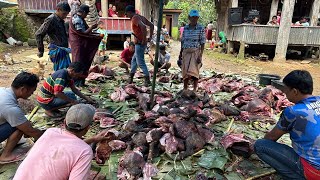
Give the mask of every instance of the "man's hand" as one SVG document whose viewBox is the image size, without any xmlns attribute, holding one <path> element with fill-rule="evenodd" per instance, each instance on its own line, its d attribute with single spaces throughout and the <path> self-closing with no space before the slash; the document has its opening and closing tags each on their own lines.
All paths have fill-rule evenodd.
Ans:
<svg viewBox="0 0 320 180">
<path fill-rule="evenodd" d="M 38 52 L 37 56 L 40 58 L 43 57 L 43 52 Z"/>
<path fill-rule="evenodd" d="M 126 63 L 127 67 L 130 68 L 131 68 L 131 65 L 128 63 Z"/>
<path fill-rule="evenodd" d="M 93 137 L 94 141 L 94 142 L 98 143 L 99 142 L 107 139 L 106 134 L 107 136 L 108 131 L 107 133 L 107 130 L 105 130 L 101 132 Z"/>
</svg>

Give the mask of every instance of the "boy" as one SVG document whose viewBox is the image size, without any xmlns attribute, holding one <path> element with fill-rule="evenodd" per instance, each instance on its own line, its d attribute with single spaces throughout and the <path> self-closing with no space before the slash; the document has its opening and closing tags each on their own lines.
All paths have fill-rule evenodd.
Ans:
<svg viewBox="0 0 320 180">
<path fill-rule="evenodd" d="M 133 56 L 135 52 L 135 44 L 132 42 L 129 43 L 129 48 L 126 49 L 121 53 L 120 58 L 120 62 L 121 62 L 119 66 L 120 68 L 124 68 L 125 69 L 127 73 L 129 73 L 129 69 L 131 66 L 131 61 Z"/>
<path fill-rule="evenodd" d="M 128 36 L 127 38 L 126 36 L 126 41 L 124 43 L 124 49 L 130 48 L 129 47 L 129 43 L 131 42 L 131 38 Z"/>
<path fill-rule="evenodd" d="M 269 132 L 265 135 L 264 139 L 257 140 L 254 146 L 256 154 L 265 162 L 275 169 L 285 179 L 320 179 L 320 96 L 312 96 L 313 88 L 313 81 L 309 72 L 304 70 L 294 70 L 287 75 L 283 80 L 284 86 L 283 91 L 286 95 L 289 101 L 295 103 L 295 105 L 287 108 L 283 111 L 276 126 Z M 292 142 L 292 147 L 276 142 L 280 137 L 286 133 L 290 133 L 290 138 Z"/>
<path fill-rule="evenodd" d="M 99 21 L 98 24 L 99 29 L 96 31 L 101 34 L 99 35 L 103 34 L 103 38 L 100 43 L 98 49 L 98 55 L 101 56 L 105 56 L 105 55 L 107 40 L 108 35 L 104 25 L 104 22 L 103 21 Z"/>
<path fill-rule="evenodd" d="M 160 45 L 159 60 L 158 58 L 159 68 L 158 70 L 160 73 L 161 69 L 165 69 L 166 71 L 166 73 L 168 73 L 168 69 L 171 67 L 171 63 L 169 63 L 170 57 L 170 52 L 169 54 L 166 50 L 166 46 L 164 45 Z M 152 57 L 150 63 L 153 65 L 154 65 L 154 60 Z M 153 56 L 149 56 L 151 57 Z"/>
</svg>

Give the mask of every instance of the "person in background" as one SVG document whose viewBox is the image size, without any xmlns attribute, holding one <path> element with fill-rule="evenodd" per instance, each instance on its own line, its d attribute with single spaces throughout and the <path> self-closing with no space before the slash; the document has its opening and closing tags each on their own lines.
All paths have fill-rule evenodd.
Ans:
<svg viewBox="0 0 320 180">
<path fill-rule="evenodd" d="M 277 21 L 280 26 L 281 16 L 281 12 L 282 14 L 281 10 L 278 10 L 277 13 Z"/>
<path fill-rule="evenodd" d="M 271 21 L 269 21 L 267 25 L 272 26 L 279 26 L 279 24 L 277 20 L 277 16 L 273 16 Z"/>
<path fill-rule="evenodd" d="M 136 72 L 138 64 L 143 71 L 145 78 L 144 86 L 148 86 L 151 84 L 149 71 L 146 65 L 144 55 L 147 44 L 151 39 L 154 31 L 154 27 L 153 23 L 152 23 L 144 17 L 135 13 L 136 12 L 134 6 L 130 5 L 126 7 L 126 11 L 125 11 L 127 15 L 131 20 L 132 24 L 132 30 L 135 37 L 134 41 L 135 45 L 135 53 L 131 62 L 131 69 L 130 76 L 128 80 L 128 84 L 134 83 L 133 82 L 133 78 Z M 149 38 L 147 38 L 147 27 L 148 25 L 150 29 L 149 33 L 150 32 Z"/>
<path fill-rule="evenodd" d="M 0 164 L 5 164 L 14 162 L 19 161 L 23 159 L 22 155 L 14 155 L 13 152 L 14 149 L 17 145 L 24 134 L 28 136 L 32 137 L 36 140 L 41 136 L 43 132 L 37 129 L 32 127 L 32 125 L 25 116 L 24 112 L 19 106 L 17 100 L 21 98 L 24 99 L 28 99 L 34 92 L 36 90 L 39 79 L 36 75 L 26 72 L 22 72 L 16 76 L 12 83 L 10 88 L 0 88 L 0 107 L 0 143 L 7 140 L 0 157 Z"/>
<path fill-rule="evenodd" d="M 98 55 L 101 56 L 105 56 L 106 54 L 107 44 L 107 40 L 108 36 L 107 32 L 105 28 L 104 22 L 103 21 L 99 21 L 98 24 L 99 29 L 96 31 L 101 34 L 99 35 L 103 35 L 103 38 L 100 43 L 98 49 Z"/>
<path fill-rule="evenodd" d="M 77 13 L 78 10 L 81 4 L 80 0 L 68 0 L 68 3 L 71 9 L 70 15 L 73 16 L 73 14 Z"/>
<path fill-rule="evenodd" d="M 168 29 L 167 31 L 166 25 L 163 25 L 162 29 L 161 27 L 161 33 L 165 35 L 168 34 Z"/>
<path fill-rule="evenodd" d="M 118 12 L 116 11 L 116 7 L 117 6 L 113 5 L 111 11 L 109 8 L 108 14 L 109 12 L 109 17 L 118 17 Z"/>
<path fill-rule="evenodd" d="M 190 10 L 188 18 L 190 22 L 188 26 L 187 24 L 184 29 L 181 44 L 180 56 L 182 57 L 182 66 L 181 66 L 184 85 L 184 90 L 187 90 L 189 85 L 189 81 L 193 79 L 193 91 L 197 91 L 198 85 L 198 81 L 200 77 L 199 72 L 202 65 L 202 57 L 206 40 L 205 35 L 204 27 L 198 23 L 199 17 L 199 12 L 196 10 Z"/>
<path fill-rule="evenodd" d="M 285 179 L 304 179 L 313 180 L 320 179 L 320 96 L 312 96 L 313 90 L 313 79 L 309 72 L 304 70 L 294 70 L 284 77 L 283 82 L 284 86 L 282 90 L 290 101 L 296 104 L 286 108 L 282 113 L 275 127 L 261 139 L 257 140 L 254 145 L 254 149 L 259 158 L 268 164 L 273 168 Z M 292 146 L 288 146 L 277 142 L 283 135 L 289 133 L 292 142 Z"/>
<path fill-rule="evenodd" d="M 255 25 L 259 25 L 259 17 L 255 16 L 257 17 L 254 17 L 251 24 Z"/>
<path fill-rule="evenodd" d="M 112 17 L 112 14 L 114 14 L 114 12 L 112 8 L 114 6 L 111 4 L 109 4 L 108 15 L 108 17 Z"/>
<path fill-rule="evenodd" d="M 54 71 L 67 68 L 71 62 L 69 54 L 70 50 L 68 47 L 68 37 L 66 29 L 64 20 L 67 16 L 71 10 L 69 4 L 66 2 L 58 2 L 55 13 L 51 14 L 50 16 L 46 18 L 44 22 L 36 32 L 35 35 L 37 43 L 38 50 L 38 54 L 37 54 L 39 58 L 43 57 L 44 50 L 44 46 L 43 41 L 45 36 L 48 35 L 50 40 L 49 49 L 49 59 L 53 62 L 54 66 L 53 67 Z"/>
<path fill-rule="evenodd" d="M 87 133 L 92 123 L 95 112 L 95 108 L 93 106 L 86 104 L 79 104 L 71 107 L 67 112 L 64 124 L 65 129 L 59 128 L 49 128 L 38 140 L 32 147 L 24 161 L 19 166 L 13 179 L 16 180 L 33 180 L 48 179 L 56 180 L 60 179 L 81 180 L 85 180 L 89 179 L 91 164 L 93 156 L 93 152 L 91 146 L 88 144 L 97 143 L 104 140 L 111 140 L 115 139 L 115 133 L 104 131 L 92 137 L 82 140 L 83 136 Z M 29 168 L 31 167 L 37 167 L 35 168 Z"/>
<path fill-rule="evenodd" d="M 209 44 L 212 40 L 212 37 L 214 26 L 212 21 L 210 21 L 210 22 L 207 26 L 207 39 L 209 42 Z"/>
<path fill-rule="evenodd" d="M 129 47 L 129 45 L 131 41 L 131 37 L 129 36 L 126 37 L 126 42 L 125 40 L 123 47 L 124 45 L 124 49 L 130 48 Z"/>
<path fill-rule="evenodd" d="M 42 108 L 45 109 L 45 114 L 52 118 L 62 117 L 64 115 L 58 110 L 67 106 L 78 104 L 77 98 L 76 98 L 75 94 L 81 98 L 91 103 L 96 103 L 92 99 L 84 95 L 76 88 L 74 84 L 74 80 L 82 76 L 84 72 L 83 65 L 79 62 L 74 62 L 66 69 L 58 70 L 48 77 L 44 82 L 37 97 L 37 101 Z M 69 86 L 72 92 L 68 91 L 64 93 L 64 89 Z"/>
<path fill-rule="evenodd" d="M 129 48 L 124 49 L 121 54 L 120 57 L 120 61 L 121 63 L 119 65 L 120 68 L 124 68 L 126 71 L 126 73 L 129 73 L 129 68 L 131 68 L 131 64 L 132 58 L 135 52 L 135 44 L 132 42 L 129 43 Z"/>
<path fill-rule="evenodd" d="M 295 23 L 294 26 L 302 26 L 306 27 L 310 26 L 310 25 L 307 18 L 305 17 L 301 17 L 300 20 Z"/>
<path fill-rule="evenodd" d="M 96 24 L 92 25 L 94 26 L 89 27 L 86 22 L 85 19 L 87 16 L 89 12 L 89 6 L 84 4 L 80 6 L 77 13 L 73 15 L 72 19 L 72 23 L 77 31 L 81 31 L 79 32 L 86 34 L 91 34 L 93 29 L 97 28 L 98 25 Z"/>
<path fill-rule="evenodd" d="M 160 50 L 159 53 L 158 64 L 159 62 L 158 66 L 159 64 L 158 72 L 159 72 L 163 69 L 167 70 L 166 71 L 167 74 L 170 67 L 171 67 L 171 63 L 169 62 L 170 60 L 170 52 L 169 54 L 166 50 L 166 46 L 165 45 L 161 45 L 159 49 Z M 150 62 L 154 67 L 154 60 L 155 59 L 151 58 Z"/>
<path fill-rule="evenodd" d="M 179 28 L 180 36 L 180 40 L 181 42 L 183 32 L 184 30 L 184 28 L 186 24 L 183 22 L 181 25 L 180 30 Z"/>
</svg>

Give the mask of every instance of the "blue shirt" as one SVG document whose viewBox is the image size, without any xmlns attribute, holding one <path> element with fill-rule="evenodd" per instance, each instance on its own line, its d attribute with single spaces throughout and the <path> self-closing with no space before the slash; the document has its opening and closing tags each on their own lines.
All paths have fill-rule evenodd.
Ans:
<svg viewBox="0 0 320 180">
<path fill-rule="evenodd" d="M 185 26 L 184 29 L 182 37 L 182 47 L 183 49 L 190 48 L 199 48 L 201 45 L 205 44 L 206 40 L 205 35 L 205 30 L 203 26 L 199 24 L 197 24 L 195 28 L 196 29 L 190 29 L 190 26 L 188 25 Z"/>
<path fill-rule="evenodd" d="M 78 14 L 74 14 L 72 18 L 72 22 L 76 30 L 81 32 L 85 32 L 87 29 L 86 25 L 84 21 Z"/>
<path fill-rule="evenodd" d="M 278 128 L 284 131 L 288 131 L 290 133 L 290 137 L 292 141 L 292 146 L 296 153 L 301 157 L 307 160 L 309 163 L 317 168 L 320 168 L 320 96 L 312 96 L 301 101 L 297 103 L 293 106 L 286 108 L 281 115 L 277 125 Z"/>
</svg>

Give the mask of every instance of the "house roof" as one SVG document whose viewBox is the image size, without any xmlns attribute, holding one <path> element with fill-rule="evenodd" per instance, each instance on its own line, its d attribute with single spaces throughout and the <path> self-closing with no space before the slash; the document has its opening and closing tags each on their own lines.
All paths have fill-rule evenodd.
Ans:
<svg viewBox="0 0 320 180">
<path fill-rule="evenodd" d="M 184 11 L 182 9 L 165 9 L 164 8 L 163 13 L 178 13 L 180 14 Z"/>
<path fill-rule="evenodd" d="M 19 5 L 17 3 L 5 1 L 6 0 L 0 0 L 0 9 L 3 8 L 13 7 Z"/>
</svg>

